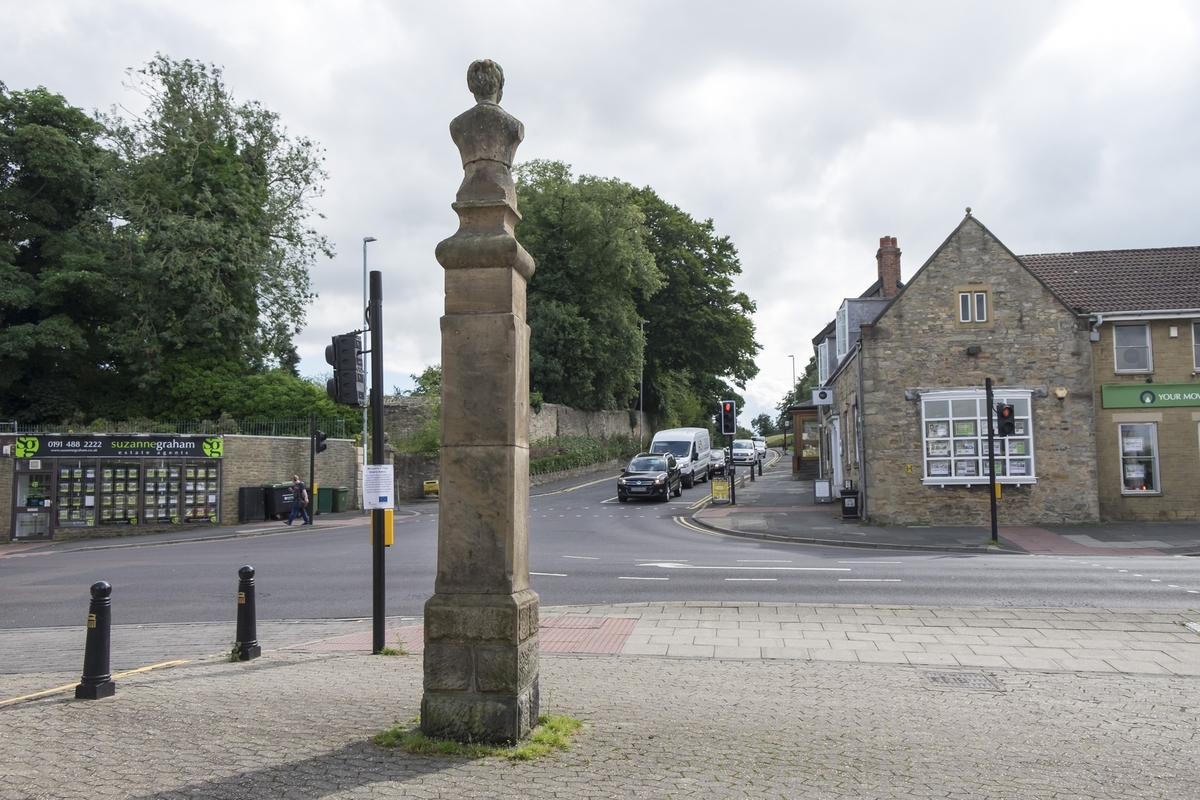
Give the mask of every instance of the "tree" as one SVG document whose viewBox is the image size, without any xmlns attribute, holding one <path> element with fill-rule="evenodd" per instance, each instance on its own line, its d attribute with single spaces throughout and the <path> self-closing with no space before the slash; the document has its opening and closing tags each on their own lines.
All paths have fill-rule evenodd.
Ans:
<svg viewBox="0 0 1200 800">
<path fill-rule="evenodd" d="M 415 385 L 413 389 L 406 394 L 410 396 L 426 396 L 436 398 L 441 397 L 442 372 L 440 364 L 427 366 L 420 375 L 409 374 Z M 397 390 L 397 394 L 402 393 Z"/>
<path fill-rule="evenodd" d="M 778 428 L 775 421 L 767 413 L 761 413 L 752 420 L 752 427 L 757 434 L 764 437 L 770 436 L 778 433 Z"/>
<path fill-rule="evenodd" d="M 588 410 L 628 408 L 636 397 L 642 359 L 642 343 L 635 294 L 653 293 L 661 281 L 645 243 L 642 213 L 633 201 L 634 189 L 621 181 L 584 176 L 574 180 L 568 167 L 560 162 L 532 161 L 516 168 L 517 188 L 523 220 L 517 227 L 517 237 L 538 265 L 528 288 L 528 320 L 531 330 L 531 388 L 548 401 Z"/>
<path fill-rule="evenodd" d="M 711 425 L 717 399 L 738 396 L 731 386 L 741 386 L 758 372 L 753 359 L 759 348 L 749 316 L 755 309 L 752 300 L 732 288 L 732 278 L 741 272 L 735 248 L 728 238 L 716 236 L 712 221 L 699 222 L 659 198 L 651 188 L 637 189 L 622 181 L 584 176 L 574 180 L 568 167 L 560 162 L 536 161 L 517 167 L 517 187 L 523 219 L 517 228 L 517 237 L 534 258 L 538 268 L 529 284 L 528 318 L 531 329 L 531 388 L 547 400 L 586 409 L 636 408 L 639 386 L 644 382 L 644 408 L 654 413 L 662 424 Z"/>
<path fill-rule="evenodd" d="M 0 83 L 0 415 L 29 423 L 70 419 L 94 397 L 107 395 L 113 383 L 108 349 L 111 341 L 108 331 L 117 313 L 110 303 L 107 251 L 110 225 L 96 206 L 102 183 L 113 162 L 99 142 L 102 126 L 61 97 L 42 88 L 12 94 Z"/>
<path fill-rule="evenodd" d="M 306 223 L 325 176 L 320 148 L 306 138 L 290 140 L 277 115 L 255 102 L 237 103 L 224 87 L 220 68 L 158 55 L 144 69 L 130 73 L 134 88 L 150 100 L 145 117 L 126 120 L 116 113 L 103 119 L 119 159 L 105 199 L 116 221 L 114 263 L 121 314 L 113 328 L 116 361 L 147 399 L 150 413 L 159 413 L 167 376 L 178 383 L 182 372 L 201 364 L 250 375 L 281 368 L 294 375 L 297 360 L 292 339 L 304 323 L 306 308 L 312 298 L 307 270 L 319 255 L 333 256 L 329 243 Z"/>
<path fill-rule="evenodd" d="M 780 427 L 786 429 L 790 426 L 791 416 L 788 411 L 789 407 L 798 403 L 807 401 L 811 399 L 811 390 L 819 385 L 818 376 L 818 367 L 815 355 L 810 358 L 803 374 L 792 391 L 787 392 L 776 406 L 777 411 L 779 412 L 778 423 Z"/>
<path fill-rule="evenodd" d="M 639 296 L 638 311 L 648 322 L 646 363 L 648 407 L 669 424 L 708 425 L 721 398 L 742 399 L 733 387 L 741 388 L 759 372 L 753 358 L 761 348 L 754 338 L 754 326 L 750 316 L 756 307 L 746 294 L 733 290 L 733 278 L 742 272 L 736 249 L 729 238 L 717 236 L 712 219 L 699 222 L 675 206 L 667 204 L 649 187 L 638 190 L 634 198 L 645 216 L 648 247 L 663 278 L 661 289 Z"/>
</svg>

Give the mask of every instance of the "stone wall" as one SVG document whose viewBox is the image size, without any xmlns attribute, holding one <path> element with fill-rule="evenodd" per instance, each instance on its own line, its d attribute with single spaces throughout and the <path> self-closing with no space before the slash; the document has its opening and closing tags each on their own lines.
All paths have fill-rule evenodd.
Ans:
<svg viewBox="0 0 1200 800">
<path fill-rule="evenodd" d="M 530 410 L 529 433 L 529 442 L 535 442 L 560 436 L 588 436 L 603 438 L 619 436 L 639 438 L 647 443 L 653 432 L 650 415 L 627 411 L 611 411 L 591 412 L 581 411 L 560 405 L 544 403 L 539 411 Z"/>
<path fill-rule="evenodd" d="M 1100 514 L 1103 520 L 1136 521 L 1172 520 L 1200 520 L 1200 491 L 1196 486 L 1200 424 L 1200 407 L 1165 407 L 1150 409 L 1103 409 L 1100 388 L 1105 384 L 1146 384 L 1149 377 L 1155 383 L 1188 383 L 1200 388 L 1200 376 L 1196 376 L 1191 334 L 1191 318 L 1150 321 L 1153 374 L 1116 374 L 1115 367 L 1112 325 L 1101 326 L 1099 341 L 1092 344 L 1096 375 L 1094 402 L 1096 410 Z M 1157 426 L 1161 495 L 1122 495 L 1120 426 L 1121 422 L 1154 422 Z M 1177 337 L 1170 337 L 1170 327 L 1176 327 Z"/>
<path fill-rule="evenodd" d="M 226 435 L 223 468 L 220 524 L 233 525 L 238 523 L 238 488 L 253 487 L 276 483 L 289 483 L 293 474 L 299 475 L 305 483 L 309 483 L 310 441 L 307 437 L 265 437 Z M 349 509 L 361 507 L 359 480 L 358 450 L 351 439 L 331 439 L 326 440 L 327 450 L 315 456 L 315 482 L 318 486 L 347 487 Z"/>
<path fill-rule="evenodd" d="M 1069 391 L 1064 401 L 1045 391 L 1032 397 L 1033 445 L 1038 483 L 1004 487 L 999 507 L 999 520 L 1010 525 L 1097 521 L 1099 517 L 1093 402 L 1092 353 L 1086 325 L 1064 306 L 983 226 L 969 216 L 913 278 L 875 325 L 864 326 L 862 334 L 862 403 L 866 506 L 871 521 L 888 524 L 989 524 L 989 487 L 985 478 L 971 487 L 948 484 L 943 487 L 924 485 L 920 403 L 910 391 L 919 388 L 981 388 L 989 376 L 996 386 L 1064 387 Z M 986 286 L 991 306 L 988 325 L 959 324 L 956 286 Z M 978 354 L 967 354 L 972 345 L 980 348 Z"/>
</svg>

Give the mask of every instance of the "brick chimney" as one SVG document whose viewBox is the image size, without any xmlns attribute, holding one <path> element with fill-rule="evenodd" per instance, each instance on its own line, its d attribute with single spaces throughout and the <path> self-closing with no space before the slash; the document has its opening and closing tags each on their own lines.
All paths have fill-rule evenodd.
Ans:
<svg viewBox="0 0 1200 800">
<path fill-rule="evenodd" d="M 876 256 L 878 265 L 878 274 L 881 284 L 881 297 L 888 298 L 894 297 L 898 292 L 897 286 L 900 280 L 900 260 L 901 252 L 897 245 L 897 238 L 885 236 L 880 238 L 880 246 Z"/>
</svg>

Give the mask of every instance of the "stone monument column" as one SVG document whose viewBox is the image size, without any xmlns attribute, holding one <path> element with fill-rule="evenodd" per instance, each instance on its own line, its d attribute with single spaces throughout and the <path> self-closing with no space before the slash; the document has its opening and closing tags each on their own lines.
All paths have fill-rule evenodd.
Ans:
<svg viewBox="0 0 1200 800">
<path fill-rule="evenodd" d="M 442 318 L 442 425 L 438 558 L 435 593 L 425 604 L 424 690 L 420 724 L 425 735 L 483 742 L 513 742 L 525 737 L 536 724 L 539 711 L 538 596 L 529 586 L 528 557 L 529 483 L 528 415 L 529 379 L 529 329 L 526 323 L 526 283 L 535 270 L 532 258 L 513 237 L 519 217 L 511 169 L 515 152 L 524 135 L 523 125 L 500 107 L 504 76 L 498 64 L 484 59 L 468 68 L 468 85 L 478 104 L 450 122 L 451 137 L 460 151 L 465 175 L 453 206 L 459 217 L 459 231 L 436 247 L 436 257 L 445 270 L 445 314 Z"/>
</svg>

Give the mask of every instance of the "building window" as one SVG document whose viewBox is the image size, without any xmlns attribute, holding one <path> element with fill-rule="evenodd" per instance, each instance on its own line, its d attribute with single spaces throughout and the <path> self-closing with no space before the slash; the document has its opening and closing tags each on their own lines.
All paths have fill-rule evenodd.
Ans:
<svg viewBox="0 0 1200 800">
<path fill-rule="evenodd" d="M 988 311 L 987 292 L 983 291 L 959 292 L 959 323 L 983 323 L 988 321 Z"/>
<path fill-rule="evenodd" d="M 1192 323 L 1193 339 L 1193 348 L 1194 370 L 1200 371 L 1200 323 Z"/>
<path fill-rule="evenodd" d="M 836 316 L 836 356 L 839 364 L 848 350 L 848 312 L 846 304 L 844 302 L 839 309 Z"/>
<path fill-rule="evenodd" d="M 817 348 L 818 384 L 821 386 L 825 386 L 827 382 L 829 372 L 828 361 L 828 340 L 822 340 Z"/>
<path fill-rule="evenodd" d="M 1152 370 L 1152 363 L 1149 333 L 1149 324 L 1124 324 L 1114 325 L 1115 372 L 1147 372 Z"/>
<path fill-rule="evenodd" d="M 993 430 L 997 429 L 994 409 L 988 410 L 985 389 L 964 389 L 927 393 L 922 396 L 922 440 L 924 465 L 923 482 L 928 485 L 955 484 L 977 484 L 989 481 L 990 465 L 995 463 L 997 483 L 1020 484 L 1037 482 L 1032 435 L 1031 396 L 1029 392 L 996 393 L 993 398 L 995 405 L 1008 404 L 1014 406 L 1016 432 L 1014 436 L 1006 437 L 993 436 L 997 451 L 992 459 L 988 459 L 988 415 L 992 417 Z"/>
<path fill-rule="evenodd" d="M 1122 473 L 1122 494 L 1160 494 L 1157 436 L 1157 423 L 1121 423 L 1119 427 Z"/>
</svg>

